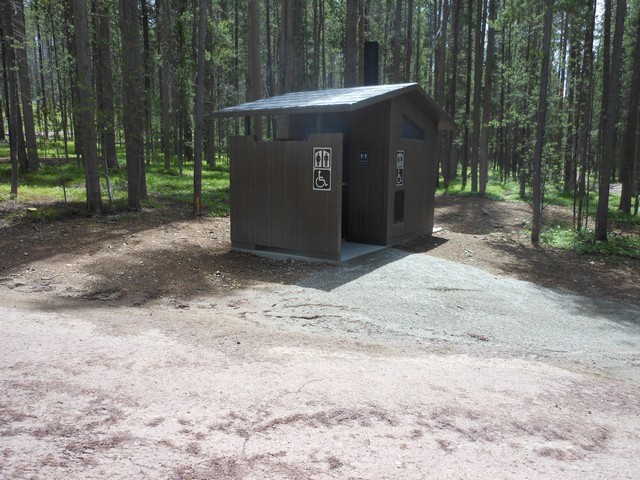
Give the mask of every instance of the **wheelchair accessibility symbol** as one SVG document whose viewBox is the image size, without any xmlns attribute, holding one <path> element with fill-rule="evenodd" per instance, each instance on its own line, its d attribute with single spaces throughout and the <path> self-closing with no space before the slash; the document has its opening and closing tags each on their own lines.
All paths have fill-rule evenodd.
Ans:
<svg viewBox="0 0 640 480">
<path fill-rule="evenodd" d="M 314 170 L 314 174 L 313 189 L 316 190 L 330 190 L 331 180 L 331 171 L 323 169 Z"/>
<path fill-rule="evenodd" d="M 331 175 L 332 149 L 329 147 L 314 147 L 313 152 L 313 190 L 327 191 L 331 191 Z"/>
</svg>

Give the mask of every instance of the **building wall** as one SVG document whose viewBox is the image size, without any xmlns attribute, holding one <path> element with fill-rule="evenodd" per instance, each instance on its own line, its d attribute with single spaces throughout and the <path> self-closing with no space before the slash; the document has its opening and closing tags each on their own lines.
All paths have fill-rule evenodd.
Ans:
<svg viewBox="0 0 640 480">
<path fill-rule="evenodd" d="M 348 205 L 348 231 L 343 231 L 343 236 L 351 241 L 386 245 L 396 243 L 420 233 L 431 233 L 433 229 L 434 199 L 438 165 L 437 157 L 438 141 L 437 112 L 425 112 L 410 95 L 403 95 L 351 113 L 301 115 L 291 116 L 291 138 L 304 138 L 309 131 L 346 131 L 345 136 L 348 171 L 345 176 L 349 182 L 348 198 L 343 199 Z M 423 140 L 402 138 L 403 115 L 412 121 L 423 133 Z M 396 186 L 396 156 L 398 149 L 405 152 L 404 184 L 401 188 Z M 403 220 L 396 222 L 394 211 L 397 191 L 404 192 Z M 367 152 L 368 158 L 366 163 L 360 163 L 360 155 Z"/>
<path fill-rule="evenodd" d="M 389 122 L 390 102 L 386 101 L 351 113 L 302 115 L 292 116 L 290 120 L 291 130 L 291 138 L 302 139 L 310 131 L 320 131 L 324 132 L 337 131 L 344 132 L 348 171 L 345 176 L 349 183 L 348 198 L 342 199 L 349 204 L 344 214 L 348 216 L 348 231 L 343 231 L 343 237 L 351 241 L 382 244 L 386 244 L 387 230 L 388 160 L 386 153 L 389 148 Z M 360 153 L 367 153 L 367 163 L 360 161 Z"/>
<path fill-rule="evenodd" d="M 309 140 L 264 142 L 256 141 L 252 136 L 234 137 L 230 138 L 231 192 L 231 241 L 234 248 L 252 250 L 270 250 L 294 253 L 339 261 L 341 248 L 342 164 L 342 134 L 319 134 L 310 136 Z M 331 191 L 318 191 L 313 189 L 313 147 L 328 147 L 332 149 L 331 182 Z"/>
<path fill-rule="evenodd" d="M 415 106 L 410 97 L 403 96 L 392 99 L 390 113 L 390 141 L 388 169 L 388 187 L 390 193 L 387 197 L 387 230 L 386 245 L 398 242 L 420 233 L 433 233 L 434 202 L 438 164 L 438 138 L 437 119 L 429 116 Z M 402 132 L 403 114 L 424 132 L 424 140 L 403 138 Z M 396 155 L 399 150 L 404 151 L 404 186 L 396 186 Z M 404 213 L 402 222 L 397 222 L 394 218 L 394 208 L 396 200 L 396 192 L 404 191 Z"/>
</svg>

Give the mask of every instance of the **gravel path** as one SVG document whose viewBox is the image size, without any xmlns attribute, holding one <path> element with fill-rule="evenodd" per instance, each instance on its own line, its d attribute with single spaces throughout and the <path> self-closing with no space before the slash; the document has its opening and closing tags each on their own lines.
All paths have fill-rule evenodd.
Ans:
<svg viewBox="0 0 640 480">
<path fill-rule="evenodd" d="M 334 268 L 317 271 L 291 285 L 262 284 L 221 297 L 202 297 L 181 305 L 162 300 L 139 307 L 118 307 L 117 302 L 62 299 L 1 288 L 0 409 L 0 478 L 291 478 L 404 478 L 637 478 L 640 465 L 640 309 L 543 288 L 437 258 L 390 249 Z"/>
</svg>

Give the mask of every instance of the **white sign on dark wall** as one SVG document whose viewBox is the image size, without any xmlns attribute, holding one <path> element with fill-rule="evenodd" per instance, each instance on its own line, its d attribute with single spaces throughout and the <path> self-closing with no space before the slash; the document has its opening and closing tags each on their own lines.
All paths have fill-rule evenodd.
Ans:
<svg viewBox="0 0 640 480">
<path fill-rule="evenodd" d="M 331 175 L 332 153 L 331 147 L 313 147 L 313 190 L 326 191 L 331 191 Z"/>
<path fill-rule="evenodd" d="M 404 170 L 405 154 L 404 150 L 398 150 L 396 154 L 396 186 L 404 186 Z"/>
</svg>

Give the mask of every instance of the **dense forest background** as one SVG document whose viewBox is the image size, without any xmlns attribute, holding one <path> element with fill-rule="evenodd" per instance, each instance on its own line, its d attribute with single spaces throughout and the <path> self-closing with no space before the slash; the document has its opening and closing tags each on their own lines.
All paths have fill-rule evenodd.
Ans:
<svg viewBox="0 0 640 480">
<path fill-rule="evenodd" d="M 441 135 L 440 184 L 446 186 L 457 177 L 468 190 L 484 195 L 489 177 L 517 180 L 521 197 L 531 200 L 533 208 L 532 240 L 537 241 L 545 195 L 553 188 L 573 197 L 575 229 L 583 229 L 590 215 L 595 215 L 595 239 L 606 240 L 610 182 L 621 183 L 620 210 L 637 214 L 640 161 L 640 3 L 636 0 L 215 0 L 0 0 L 1 58 L 0 141 L 9 141 L 12 164 L 12 192 L 17 193 L 21 171 L 38 171 L 43 148 L 69 160 L 71 149 L 83 162 L 89 212 L 102 211 L 101 178 L 126 165 L 129 208 L 139 209 L 146 192 L 145 167 L 159 162 L 166 167 L 194 162 L 194 211 L 200 212 L 201 167 L 213 168 L 225 156 L 227 136 L 244 132 L 237 120 L 214 119 L 211 114 L 219 108 L 291 91 L 338 88 L 363 84 L 363 42 L 379 41 L 380 83 L 417 82 L 455 117 L 459 130 Z M 251 132 L 272 139 L 277 128 L 270 118 L 253 125 Z M 598 194 L 597 212 L 589 211 L 589 194 Z"/>
</svg>

